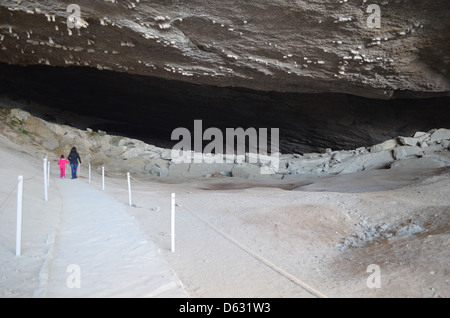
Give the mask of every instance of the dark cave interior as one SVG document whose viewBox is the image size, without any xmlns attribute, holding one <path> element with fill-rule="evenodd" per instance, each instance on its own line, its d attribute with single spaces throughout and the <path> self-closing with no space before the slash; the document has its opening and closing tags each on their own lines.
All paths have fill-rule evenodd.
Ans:
<svg viewBox="0 0 450 318">
<path fill-rule="evenodd" d="M 408 136 L 417 131 L 427 131 L 433 128 L 450 128 L 450 97 L 438 97 L 418 99 L 400 99 L 382 100 L 370 99 L 344 94 L 300 94 L 258 91 L 232 87 L 218 87 L 171 81 L 161 79 L 82 67 L 16 66 L 0 63 L 0 95 L 2 103 L 14 107 L 18 106 L 46 120 L 83 129 L 103 130 L 107 133 L 135 138 L 157 146 L 171 148 L 177 141 L 171 141 L 171 133 L 175 128 L 185 127 L 193 132 L 194 119 L 202 119 L 203 128 L 216 127 L 223 131 L 227 128 L 279 128 L 281 153 L 301 153 L 322 151 L 326 148 L 337 150 L 353 149 L 364 146 L 370 146 L 397 136 Z"/>
</svg>

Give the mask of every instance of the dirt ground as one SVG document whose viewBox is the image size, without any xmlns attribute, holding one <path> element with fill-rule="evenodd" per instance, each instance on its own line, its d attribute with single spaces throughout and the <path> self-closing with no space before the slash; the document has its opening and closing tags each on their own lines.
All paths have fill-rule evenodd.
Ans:
<svg viewBox="0 0 450 318">
<path fill-rule="evenodd" d="M 105 193 L 126 206 L 127 212 L 138 221 L 141 231 L 159 248 L 159 252 L 181 281 L 188 295 L 194 297 L 450 297 L 450 261 L 450 170 L 446 168 L 431 170 L 412 165 L 405 168 L 379 170 L 315 179 L 296 179 L 280 183 L 232 178 L 209 178 L 181 182 L 156 180 L 132 176 L 132 206 L 128 206 L 128 196 L 126 174 L 112 175 L 107 173 Z M 48 233 L 58 231 L 60 221 L 49 209 L 63 209 L 61 202 L 53 200 L 43 208 L 40 193 L 30 195 L 31 204 L 41 212 L 36 220 L 41 225 L 25 224 L 43 239 L 30 241 L 29 249 L 34 249 L 37 254 L 21 261 L 12 258 L 1 265 L 1 282 L 16 285 L 2 288 L 2 296 L 15 295 L 13 289 L 20 285 L 21 291 L 32 290 L 38 286 L 40 265 L 51 248 Z M 41 191 L 38 174 L 42 164 L 42 149 L 37 145 L 13 142 L 4 136 L 0 137 L 2 184 L 0 191 L 2 201 L 14 187 L 19 173 L 32 183 L 29 188 Z M 170 193 L 176 193 L 176 250 L 171 252 Z M 5 232 L 2 236 L 2 254 L 11 255 Z M 101 190 L 101 178 L 93 172 L 91 186 Z M 76 182 L 87 182 L 87 172 L 85 168 Z M 2 222 L 14 229 L 13 217 L 9 223 Z M 3 207 L 1 218 L 10 210 Z"/>
<path fill-rule="evenodd" d="M 385 170 L 345 175 L 328 180 L 318 179 L 302 187 L 286 190 L 237 179 L 207 180 L 181 184 L 166 184 L 132 180 L 132 194 L 133 206 L 128 209 L 139 221 L 144 232 L 161 247 L 161 253 L 183 282 L 189 294 L 194 297 L 447 297 L 450 292 L 449 275 L 450 173 L 449 169 L 431 170 L 402 169 L 397 171 Z M 170 252 L 170 195 L 176 192 L 176 252 Z M 115 198 L 128 202 L 125 181 L 115 179 L 110 185 Z M 370 269 L 374 264 L 377 270 Z"/>
</svg>

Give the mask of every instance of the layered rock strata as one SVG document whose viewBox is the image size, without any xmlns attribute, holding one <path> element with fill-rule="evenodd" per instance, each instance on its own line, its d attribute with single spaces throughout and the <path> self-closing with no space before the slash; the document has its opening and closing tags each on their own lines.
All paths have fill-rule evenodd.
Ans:
<svg viewBox="0 0 450 318">
<path fill-rule="evenodd" d="M 182 1 L 108 0 L 101 1 L 79 0 L 76 4 L 66 1 L 28 1 L 6 0 L 0 2 L 0 62 L 21 65 L 78 66 L 129 73 L 202 84 L 299 93 L 324 92 L 339 92 L 368 97 L 385 99 L 401 96 L 435 96 L 450 93 L 449 69 L 450 53 L 450 9 L 448 0 L 410 0 L 374 1 L 361 0 L 241 1 L 230 0 L 207 2 L 199 0 L 186 2 Z"/>
</svg>

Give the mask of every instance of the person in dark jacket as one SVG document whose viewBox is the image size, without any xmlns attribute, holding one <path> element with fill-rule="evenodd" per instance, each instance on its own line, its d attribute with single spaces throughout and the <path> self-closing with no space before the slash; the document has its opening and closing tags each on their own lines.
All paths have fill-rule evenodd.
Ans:
<svg viewBox="0 0 450 318">
<path fill-rule="evenodd" d="M 71 169 L 72 175 L 72 179 L 78 178 L 77 177 L 77 172 L 78 162 L 79 162 L 81 166 L 81 162 L 80 155 L 79 155 L 75 147 L 73 147 L 70 152 L 68 159 L 70 162 Z"/>
</svg>

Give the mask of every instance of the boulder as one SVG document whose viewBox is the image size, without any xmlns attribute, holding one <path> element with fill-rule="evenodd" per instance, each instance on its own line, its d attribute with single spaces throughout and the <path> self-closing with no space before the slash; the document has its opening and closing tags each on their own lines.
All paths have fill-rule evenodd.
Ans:
<svg viewBox="0 0 450 318">
<path fill-rule="evenodd" d="M 422 132 L 417 132 L 412 136 L 417 139 L 423 138 L 426 138 L 430 136 L 430 133 Z"/>
<path fill-rule="evenodd" d="M 369 153 L 351 157 L 347 158 L 344 162 L 337 164 L 330 168 L 329 172 L 333 174 L 348 173 L 352 173 L 366 170 L 383 168 L 387 166 L 393 162 L 394 158 L 391 150 L 386 150 L 374 153 Z"/>
<path fill-rule="evenodd" d="M 446 149 L 445 145 L 445 141 L 440 142 L 442 143 L 432 145 L 423 149 L 423 154 L 426 155 L 431 155 L 435 153 L 439 153 Z"/>
<path fill-rule="evenodd" d="M 413 156 L 419 157 L 423 156 L 423 149 L 417 146 L 398 146 L 400 147 L 396 147 L 393 151 L 393 155 L 394 159 L 398 160 Z"/>
<path fill-rule="evenodd" d="M 417 139 L 419 143 L 421 143 L 430 140 L 430 133 L 420 132 L 416 132 L 413 136 L 413 138 Z"/>
<path fill-rule="evenodd" d="M 252 164 L 244 164 L 246 163 L 242 164 L 234 165 L 231 171 L 231 175 L 232 177 L 245 178 L 245 179 L 252 178 L 269 178 L 274 177 L 281 178 L 281 175 L 279 175 L 261 174 L 261 169 L 258 165 Z"/>
<path fill-rule="evenodd" d="M 26 120 L 25 124 L 24 129 L 30 133 L 44 138 L 54 133 L 42 122 L 43 121 L 37 119 L 34 117 L 30 117 Z"/>
<path fill-rule="evenodd" d="M 50 135 L 42 141 L 42 146 L 51 151 L 55 150 L 60 147 L 60 144 L 57 138 L 53 135 Z"/>
<path fill-rule="evenodd" d="M 177 178 L 184 177 L 188 176 L 188 172 L 190 167 L 190 164 L 181 162 L 179 163 L 171 162 L 168 168 L 168 176 Z"/>
<path fill-rule="evenodd" d="M 128 147 L 120 156 L 121 158 L 126 160 L 128 159 L 135 158 L 143 154 L 145 150 L 143 148 L 133 147 Z"/>
<path fill-rule="evenodd" d="M 161 153 L 161 158 L 166 160 L 170 160 L 171 158 L 171 151 L 173 150 L 169 149 L 164 149 Z"/>
<path fill-rule="evenodd" d="M 300 171 L 311 170 L 330 161 L 330 157 L 326 156 L 327 157 L 321 157 L 318 153 L 316 156 L 308 158 L 306 156 L 301 158 L 288 160 L 287 164 L 287 168 L 291 171 L 295 171 L 300 170 Z"/>
<path fill-rule="evenodd" d="M 43 147 L 51 151 L 58 149 L 60 147 L 60 143 L 56 134 L 47 126 L 45 121 L 41 120 L 29 115 L 25 117 L 24 113 L 20 113 L 22 114 L 17 114 L 22 118 L 26 118 L 26 122 L 23 128 L 34 137 L 36 141 L 40 142 Z"/>
<path fill-rule="evenodd" d="M 163 175 L 166 176 L 168 175 L 168 170 L 170 162 L 166 160 L 159 158 L 157 158 L 147 162 L 143 168 L 144 170 L 152 175 L 159 176 Z"/>
<path fill-rule="evenodd" d="M 221 173 L 222 172 L 227 174 L 231 173 L 234 164 L 230 163 L 194 163 L 194 162 L 190 164 L 190 168 L 188 172 L 189 176 L 198 177 L 203 177 L 208 174 L 211 175 L 216 175 Z"/>
<path fill-rule="evenodd" d="M 67 135 L 63 135 L 59 140 L 59 147 L 63 148 L 68 145 L 69 146 L 71 146 L 72 145 L 74 141 L 73 137 Z M 95 149 L 95 150 L 96 151 L 99 148 Z M 90 151 L 95 151 L 93 150 Z"/>
<path fill-rule="evenodd" d="M 396 139 L 392 139 L 385 141 L 370 148 L 370 152 L 374 153 L 375 152 L 380 152 L 380 151 L 392 149 L 399 145 L 399 141 Z"/>
<path fill-rule="evenodd" d="M 398 137 L 398 139 L 401 145 L 412 146 L 417 146 L 419 141 L 418 139 L 410 137 Z"/>
<path fill-rule="evenodd" d="M 342 162 L 342 158 L 340 152 L 336 151 L 337 152 L 333 152 L 331 157 L 331 161 L 339 163 Z"/>
<path fill-rule="evenodd" d="M 364 171 L 365 170 L 376 169 L 387 167 L 386 166 L 394 161 L 394 158 L 391 150 L 386 150 L 373 154 L 368 154 L 362 155 L 358 157 L 355 159 L 356 163 L 362 166 Z"/>
<path fill-rule="evenodd" d="M 21 123 L 25 123 L 30 115 L 30 113 L 19 109 L 11 109 L 10 113 L 11 119 L 16 119 Z"/>
<path fill-rule="evenodd" d="M 430 141 L 433 142 L 440 142 L 443 140 L 449 140 L 450 138 L 450 129 L 439 129 L 432 133 Z"/>
<path fill-rule="evenodd" d="M 417 169 L 415 168 L 426 169 L 426 168 L 435 169 L 450 166 L 450 159 L 444 157 L 430 156 L 426 156 L 419 158 L 412 158 L 401 160 L 395 161 L 389 168 L 406 168 Z"/>
<path fill-rule="evenodd" d="M 441 145 L 443 149 L 449 149 L 450 145 L 450 140 L 443 140 L 442 142 L 441 140 Z"/>
</svg>

